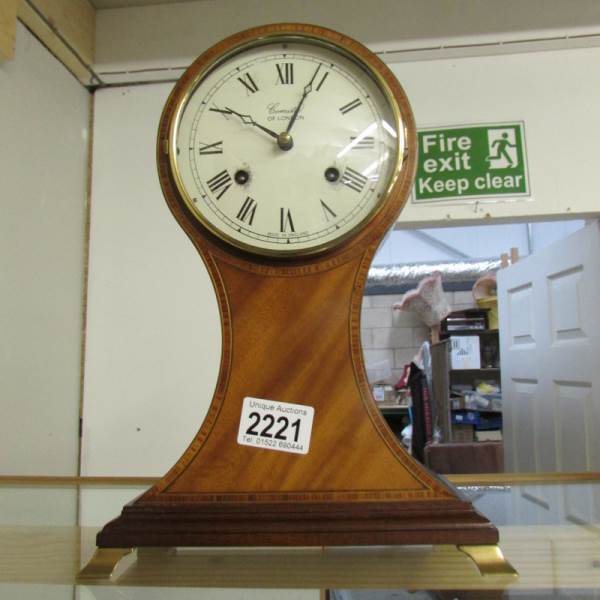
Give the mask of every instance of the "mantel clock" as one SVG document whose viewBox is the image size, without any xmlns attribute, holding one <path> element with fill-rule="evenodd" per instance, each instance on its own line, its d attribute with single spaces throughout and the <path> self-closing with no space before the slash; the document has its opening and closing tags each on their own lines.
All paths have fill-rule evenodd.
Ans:
<svg viewBox="0 0 600 600">
<path fill-rule="evenodd" d="M 208 546 L 450 544 L 477 549 L 469 551 L 500 570 L 506 566 L 497 547 L 498 531 L 448 484 L 411 458 L 388 428 L 372 398 L 364 369 L 359 332 L 361 302 L 370 262 L 386 231 L 392 226 L 408 196 L 415 170 L 416 138 L 413 116 L 400 84 L 382 61 L 359 43 L 337 32 L 311 25 L 277 24 L 254 28 L 229 37 L 206 51 L 187 69 L 170 94 L 160 120 L 157 149 L 159 179 L 169 208 L 204 260 L 218 297 L 222 327 L 222 355 L 218 382 L 206 418 L 182 457 L 156 485 L 123 509 L 122 515 L 105 526 L 96 539 L 100 549 L 151 546 Z"/>
</svg>

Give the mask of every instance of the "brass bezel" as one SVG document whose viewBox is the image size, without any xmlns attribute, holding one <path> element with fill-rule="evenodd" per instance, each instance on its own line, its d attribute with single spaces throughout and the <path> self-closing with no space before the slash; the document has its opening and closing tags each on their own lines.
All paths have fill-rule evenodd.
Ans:
<svg viewBox="0 0 600 600">
<path fill-rule="evenodd" d="M 387 202 L 398 179 L 408 151 L 407 146 L 411 138 L 397 98 L 378 69 L 353 50 L 350 44 L 356 44 L 369 56 L 373 56 L 375 65 L 379 63 L 379 59 L 366 48 L 354 40 L 330 30 L 324 30 L 336 36 L 335 41 L 325 35 L 320 35 L 312 30 L 312 26 L 306 25 L 306 31 L 297 31 L 303 25 L 293 25 L 287 30 L 283 24 L 278 30 L 258 35 L 253 39 L 246 39 L 216 54 L 190 81 L 186 82 L 182 92 L 177 84 L 170 95 L 181 94 L 168 124 L 167 150 L 171 174 L 179 195 L 192 215 L 205 228 L 222 241 L 245 252 L 265 257 L 282 258 L 308 257 L 322 254 L 335 249 L 358 234 L 362 230 L 378 215 Z M 380 90 L 388 103 L 394 118 L 394 125 L 398 134 L 395 145 L 396 159 L 389 182 L 381 198 L 374 206 L 354 227 L 335 238 L 308 248 L 287 247 L 277 248 L 265 248 L 246 243 L 230 236 L 207 219 L 193 202 L 183 183 L 177 161 L 177 148 L 176 135 L 182 115 L 192 95 L 203 80 L 215 69 L 233 57 L 251 48 L 279 43 L 283 41 L 294 43 L 314 43 L 331 50 L 354 62 L 375 84 Z M 195 61 L 184 74 L 181 79 L 198 64 L 211 49 Z M 401 149 L 401 140 L 405 141 Z"/>
</svg>

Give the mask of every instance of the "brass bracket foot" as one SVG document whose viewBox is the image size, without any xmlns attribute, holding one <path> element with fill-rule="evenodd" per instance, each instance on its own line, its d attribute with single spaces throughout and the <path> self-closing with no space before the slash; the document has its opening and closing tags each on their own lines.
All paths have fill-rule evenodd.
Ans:
<svg viewBox="0 0 600 600">
<path fill-rule="evenodd" d="M 467 555 L 475 564 L 482 575 L 503 575 L 518 576 L 517 572 L 511 564 L 505 559 L 499 546 L 490 544 L 491 545 L 460 545 L 456 548 Z"/>
<path fill-rule="evenodd" d="M 87 582 L 101 580 L 110 580 L 111 577 L 117 565 L 122 558 L 133 552 L 133 548 L 97 548 L 94 554 L 85 567 L 77 574 L 77 582 Z"/>
</svg>

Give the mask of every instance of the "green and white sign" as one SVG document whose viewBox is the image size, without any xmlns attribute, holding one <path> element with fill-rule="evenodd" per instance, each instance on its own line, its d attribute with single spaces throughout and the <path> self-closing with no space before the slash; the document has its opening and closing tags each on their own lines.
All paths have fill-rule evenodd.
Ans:
<svg viewBox="0 0 600 600">
<path fill-rule="evenodd" d="M 414 202 L 426 202 L 444 200 L 465 200 L 477 198 L 528 196 L 529 191 L 523 122 L 425 129 L 417 131 L 419 147 Z"/>
</svg>

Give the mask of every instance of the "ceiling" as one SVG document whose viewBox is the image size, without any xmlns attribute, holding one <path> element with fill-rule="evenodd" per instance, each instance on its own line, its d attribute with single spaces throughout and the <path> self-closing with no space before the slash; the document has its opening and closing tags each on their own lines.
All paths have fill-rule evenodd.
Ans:
<svg viewBox="0 0 600 600">
<path fill-rule="evenodd" d="M 395 0 L 399 6 L 399 10 L 405 11 L 411 21 L 425 19 L 432 28 L 441 28 L 451 35 L 462 21 L 468 29 L 476 21 L 478 33 L 492 32 L 497 30 L 518 32 L 545 29 L 543 28 L 563 30 L 565 34 L 579 28 L 596 28 L 600 26 L 600 0 L 505 0 L 503 4 L 495 0 L 410 0 Z M 219 0 L 88 0 L 97 10 L 211 2 Z M 318 14 L 323 5 L 343 4 L 344 0 L 327 0 L 307 2 L 306 6 L 296 0 L 280 0 L 279 5 L 284 14 L 289 8 L 290 14 L 297 14 L 298 9 L 306 10 L 308 14 Z M 248 5 L 260 6 L 260 0 L 221 0 L 223 5 L 233 7 L 239 3 L 239 14 L 249 10 L 252 15 L 253 9 Z M 363 3 L 358 0 L 350 4 L 354 10 Z M 390 0 L 383 2 L 379 1 L 379 8 L 384 5 L 390 6 Z M 372 15 L 374 21 L 381 17 L 376 10 Z M 347 15 L 340 14 L 340 19 Z M 408 35 L 412 39 L 416 35 Z M 273 2 L 267 3 L 272 6 Z"/>
</svg>

